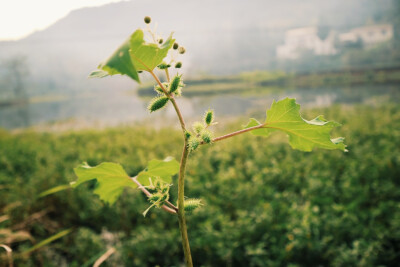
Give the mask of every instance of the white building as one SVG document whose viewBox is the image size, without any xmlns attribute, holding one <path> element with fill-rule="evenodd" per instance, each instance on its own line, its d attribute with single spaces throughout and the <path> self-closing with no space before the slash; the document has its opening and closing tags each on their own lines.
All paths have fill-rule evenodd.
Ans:
<svg viewBox="0 0 400 267">
<path fill-rule="evenodd" d="M 285 35 L 285 41 L 283 45 L 277 47 L 276 53 L 278 58 L 283 59 L 296 59 L 305 51 L 310 51 L 316 55 L 333 55 L 337 53 L 337 51 L 334 46 L 335 37 L 332 31 L 327 38 L 323 41 L 318 35 L 318 31 L 317 27 L 307 27 L 303 28 L 294 29 L 287 31 Z"/>
<path fill-rule="evenodd" d="M 349 42 L 353 43 L 361 40 L 364 44 L 368 45 L 372 45 L 378 43 L 387 41 L 393 39 L 393 26 L 389 24 L 385 24 L 381 25 L 374 25 L 361 27 L 352 29 L 350 32 L 344 33 L 339 35 L 339 41 L 344 42 Z"/>
</svg>

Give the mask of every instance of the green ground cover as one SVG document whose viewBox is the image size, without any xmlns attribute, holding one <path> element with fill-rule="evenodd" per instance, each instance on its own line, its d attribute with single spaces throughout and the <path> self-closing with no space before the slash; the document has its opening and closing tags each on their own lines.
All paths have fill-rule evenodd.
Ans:
<svg viewBox="0 0 400 267">
<path fill-rule="evenodd" d="M 344 125 L 333 134 L 346 136 L 349 152 L 318 150 L 308 153 L 293 150 L 283 141 L 285 135 L 277 134 L 268 139 L 247 134 L 206 147 L 202 147 L 189 158 L 187 180 L 187 195 L 203 198 L 204 208 L 187 217 L 193 256 L 196 266 L 396 266 L 400 259 L 400 106 L 388 104 L 377 107 L 366 106 L 346 107 L 335 106 L 323 109 L 306 110 L 302 116 L 309 119 L 323 113 L 328 120 L 336 120 Z M 179 158 L 181 140 L 178 130 L 166 128 L 158 130 L 142 127 L 55 133 L 40 133 L 27 131 L 17 134 L 0 130 L 0 242 L 12 246 L 16 266 L 89 266 L 112 245 L 117 250 L 103 266 L 178 266 L 183 262 L 177 218 L 160 210 L 152 210 L 145 219 L 141 214 L 149 205 L 141 192 L 127 189 L 113 207 L 105 205 L 89 190 L 96 185 L 92 183 L 39 198 L 39 194 L 47 189 L 76 180 L 72 169 L 86 159 L 91 166 L 104 161 L 120 162 L 129 174 L 136 174 L 146 166 L 148 161 L 155 158 L 162 159 L 169 155 Z M 65 229 L 73 229 L 69 234 L 26 255 L 21 254 L 41 241 Z M 221 134 L 238 128 L 248 121 L 244 119 L 229 127 L 217 129 Z M 5 265 L 5 251 L 0 251 L 0 267 Z M 172 192 L 172 200 L 176 201 L 176 192 Z"/>
</svg>

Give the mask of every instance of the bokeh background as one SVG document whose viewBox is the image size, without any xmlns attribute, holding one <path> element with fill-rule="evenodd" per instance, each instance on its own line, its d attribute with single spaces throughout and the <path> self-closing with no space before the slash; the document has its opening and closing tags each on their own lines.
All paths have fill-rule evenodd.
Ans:
<svg viewBox="0 0 400 267">
<path fill-rule="evenodd" d="M 125 77 L 118 76 L 89 80 L 87 75 L 138 27 L 145 27 L 143 16 L 150 15 L 159 34 L 166 38 L 172 30 L 178 43 L 184 46 L 187 52 L 179 57 L 186 86 L 178 102 L 188 123 L 199 120 L 207 108 L 214 108 L 218 123 L 215 129 L 217 135 L 240 129 L 251 116 L 263 121 L 266 110 L 273 101 L 287 96 L 296 98 L 304 118 L 311 119 L 321 114 L 343 124 L 331 134 L 345 137 L 349 152 L 316 150 L 310 153 L 291 150 L 285 135 L 279 133 L 265 140 L 248 134 L 199 149 L 188 159 L 187 196 L 202 198 L 206 206 L 188 217 L 189 234 L 195 266 L 398 266 L 400 259 L 400 3 L 396 0 L 339 0 L 335 1 L 297 0 L 215 0 L 193 1 L 176 0 L 88 1 L 52 4 L 40 1 L 33 5 L 20 1 L 16 4 L 1 2 L 3 20 L 0 29 L 0 243 L 10 246 L 15 266 L 90 266 L 111 247 L 116 251 L 100 266 L 180 266 L 184 263 L 177 219 L 159 210 L 154 210 L 144 219 L 142 213 L 149 204 L 140 192 L 127 189 L 114 206 L 105 205 L 92 193 L 95 183 L 43 196 L 41 192 L 76 180 L 72 169 L 84 160 L 94 166 L 104 161 L 120 162 L 132 177 L 143 169 L 152 158 L 179 157 L 181 149 L 179 126 L 172 108 L 150 114 L 146 108 L 154 92 L 151 77 L 142 73 L 140 85 Z M 0 266 L 8 266 L 6 251 L 0 249 Z M 171 198 L 176 201 L 176 187 Z"/>
</svg>

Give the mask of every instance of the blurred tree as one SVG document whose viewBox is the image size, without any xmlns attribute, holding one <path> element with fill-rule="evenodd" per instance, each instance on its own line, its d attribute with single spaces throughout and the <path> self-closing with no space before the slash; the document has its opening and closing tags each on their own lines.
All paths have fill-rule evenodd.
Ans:
<svg viewBox="0 0 400 267">
<path fill-rule="evenodd" d="M 27 60 L 26 56 L 22 55 L 17 55 L 4 61 L 4 63 L 0 65 L 0 73 L 2 73 L 4 77 L 3 86 L 1 86 L 5 88 L 1 88 L 3 93 L 9 90 L 13 91 L 14 98 L 22 100 L 27 98 L 27 94 L 25 85 L 25 81 L 27 76 L 29 72 L 27 65 Z"/>
</svg>

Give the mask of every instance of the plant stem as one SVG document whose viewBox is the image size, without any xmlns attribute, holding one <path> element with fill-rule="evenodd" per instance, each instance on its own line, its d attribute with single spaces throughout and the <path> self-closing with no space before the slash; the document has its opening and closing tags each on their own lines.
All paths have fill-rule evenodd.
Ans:
<svg viewBox="0 0 400 267">
<path fill-rule="evenodd" d="M 178 185 L 178 213 L 179 225 L 182 239 L 182 243 L 184 251 L 186 266 L 192 267 L 193 265 L 188 237 L 187 230 L 185 215 L 184 206 L 184 181 L 186 165 L 187 160 L 189 153 L 187 145 L 187 140 L 185 139 L 181 160 L 180 167 Z"/>
<path fill-rule="evenodd" d="M 170 82 L 170 78 L 168 68 L 165 69 L 165 70 L 167 81 Z"/>
<path fill-rule="evenodd" d="M 240 134 L 248 132 L 254 130 L 262 128 L 266 125 L 265 124 L 262 124 L 258 125 L 244 129 L 227 134 L 213 139 L 212 142 L 212 143 L 226 139 Z M 208 144 L 203 141 L 199 145 Z"/>
<path fill-rule="evenodd" d="M 187 230 L 185 215 L 184 206 L 184 182 L 186 166 L 187 161 L 189 153 L 188 148 L 187 140 L 185 136 L 186 129 L 184 120 L 179 108 L 173 96 L 169 94 L 159 79 L 154 73 L 153 71 L 149 71 L 150 73 L 164 92 L 166 96 L 168 96 L 173 105 L 178 117 L 183 133 L 184 143 L 180 166 L 178 182 L 178 214 L 179 226 L 181 234 L 182 242 L 186 264 L 187 267 L 193 267 L 193 265 L 188 237 Z"/>
<path fill-rule="evenodd" d="M 165 95 L 169 97 L 172 103 L 177 114 L 178 118 L 180 122 L 181 127 L 184 133 L 185 131 L 185 123 L 183 117 L 175 100 L 172 95 L 169 94 L 164 86 L 159 79 L 154 73 L 153 71 L 149 71 L 150 75 L 151 74 L 158 84 L 163 91 Z"/>
<path fill-rule="evenodd" d="M 151 193 L 137 180 L 137 176 L 133 177 L 131 177 L 132 181 L 136 183 L 137 184 L 139 189 L 147 196 L 151 196 Z M 162 210 L 163 209 L 168 212 L 172 214 L 176 214 L 177 212 L 177 210 L 175 206 L 168 202 L 167 204 L 171 204 L 172 206 L 172 208 L 169 207 L 165 205 L 162 206 Z"/>
</svg>

